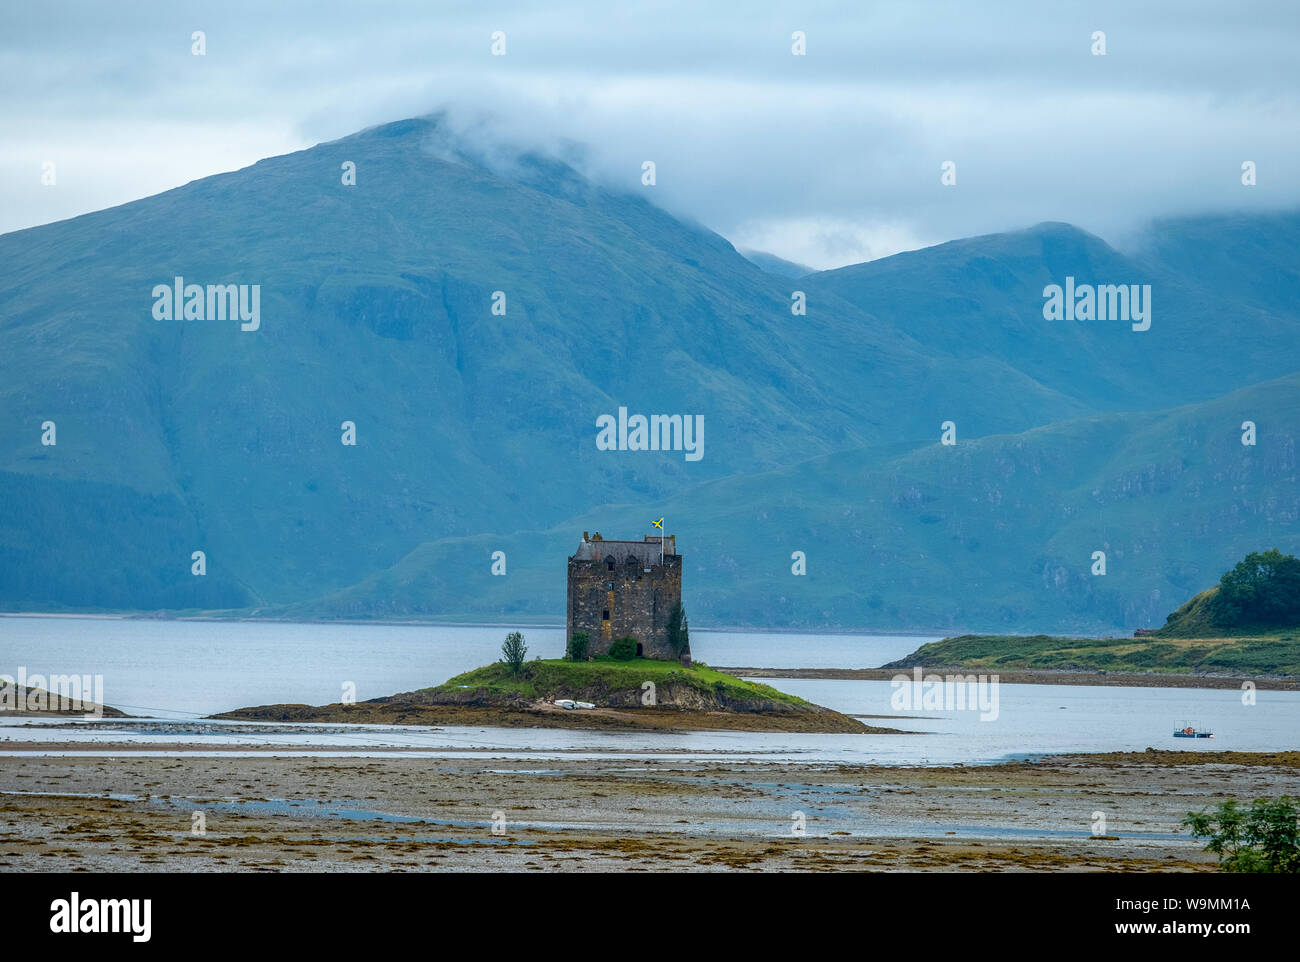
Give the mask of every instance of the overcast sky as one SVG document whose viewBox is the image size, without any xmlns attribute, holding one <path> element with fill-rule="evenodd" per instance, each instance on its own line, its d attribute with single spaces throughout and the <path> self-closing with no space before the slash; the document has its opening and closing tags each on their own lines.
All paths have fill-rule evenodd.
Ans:
<svg viewBox="0 0 1300 962">
<path fill-rule="evenodd" d="M 1300 207 L 1300 3 L 1146 2 L 739 2 L 342 2 L 107 2 L 6 3 L 0 15 L 0 233 L 115 205 L 387 121 L 443 110 L 471 135 L 550 151 L 581 143 L 583 172 L 605 183 L 638 190 L 642 160 L 657 162 L 659 204 L 703 223 L 735 242 L 825 269 L 959 237 L 1056 220 L 1070 221 L 1119 244 L 1150 217 L 1220 210 Z M 491 56 L 491 33 L 506 32 L 506 56 Z M 1241 164 L 1256 163 L 1258 186 L 1241 185 Z M 939 183 L 944 161 L 956 163 L 957 186 Z M 791 55 L 791 34 L 806 33 L 807 56 Z M 1092 55 L 1093 31 L 1105 31 L 1106 56 Z M 206 56 L 190 53 L 195 30 L 206 33 Z M 55 163 L 56 185 L 40 183 L 45 162 Z"/>
</svg>

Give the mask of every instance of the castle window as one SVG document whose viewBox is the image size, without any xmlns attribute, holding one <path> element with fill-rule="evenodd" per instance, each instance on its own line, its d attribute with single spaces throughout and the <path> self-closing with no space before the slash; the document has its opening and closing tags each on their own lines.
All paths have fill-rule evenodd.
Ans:
<svg viewBox="0 0 1300 962">
<path fill-rule="evenodd" d="M 608 609 L 604 609 L 602 615 L 602 619 L 606 621 L 610 620 L 610 613 Z"/>
<path fill-rule="evenodd" d="M 608 556 L 606 560 L 607 567 L 608 571 L 613 572 L 615 569 L 615 560 L 612 556 Z"/>
</svg>

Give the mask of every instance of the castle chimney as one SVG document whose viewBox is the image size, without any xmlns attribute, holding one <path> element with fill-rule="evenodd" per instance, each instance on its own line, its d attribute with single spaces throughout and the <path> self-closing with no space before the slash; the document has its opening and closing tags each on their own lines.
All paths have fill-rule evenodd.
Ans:
<svg viewBox="0 0 1300 962">
<path fill-rule="evenodd" d="M 583 541 L 588 543 L 589 539 L 589 535 L 587 531 L 583 531 Z"/>
</svg>

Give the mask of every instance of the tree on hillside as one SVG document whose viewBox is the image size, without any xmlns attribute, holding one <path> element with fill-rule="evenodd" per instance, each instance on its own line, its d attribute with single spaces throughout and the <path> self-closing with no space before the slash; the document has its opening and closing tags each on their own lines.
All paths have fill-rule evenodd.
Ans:
<svg viewBox="0 0 1300 962">
<path fill-rule="evenodd" d="M 1221 577 L 1219 593 L 1215 601 L 1216 621 L 1225 626 L 1247 626 L 1290 625 L 1300 622 L 1300 560 L 1275 548 L 1268 551 L 1252 553 Z"/>
<path fill-rule="evenodd" d="M 523 638 L 522 633 L 516 631 L 508 634 L 502 647 L 503 659 L 513 675 L 519 675 L 522 670 L 527 651 Z"/>
</svg>

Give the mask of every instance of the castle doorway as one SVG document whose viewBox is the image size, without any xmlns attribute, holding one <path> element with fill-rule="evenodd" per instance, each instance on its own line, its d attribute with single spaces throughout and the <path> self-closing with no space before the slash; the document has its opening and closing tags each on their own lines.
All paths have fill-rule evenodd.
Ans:
<svg viewBox="0 0 1300 962">
<path fill-rule="evenodd" d="M 642 643 L 638 642 L 636 648 L 636 657 L 643 657 L 643 647 Z"/>
</svg>

